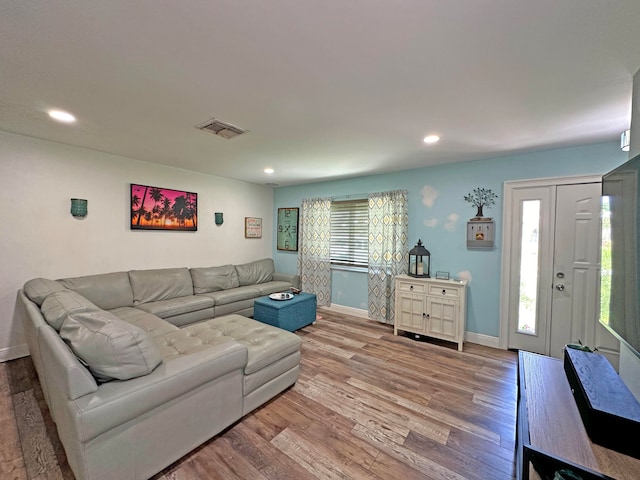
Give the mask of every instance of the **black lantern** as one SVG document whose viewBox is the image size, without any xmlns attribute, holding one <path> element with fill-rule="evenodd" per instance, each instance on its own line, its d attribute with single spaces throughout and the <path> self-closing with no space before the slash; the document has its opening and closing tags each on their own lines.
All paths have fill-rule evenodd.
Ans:
<svg viewBox="0 0 640 480">
<path fill-rule="evenodd" d="M 414 277 L 421 277 L 430 278 L 430 253 L 423 245 L 420 239 L 414 248 L 410 250 L 409 255 L 408 275 Z"/>
</svg>

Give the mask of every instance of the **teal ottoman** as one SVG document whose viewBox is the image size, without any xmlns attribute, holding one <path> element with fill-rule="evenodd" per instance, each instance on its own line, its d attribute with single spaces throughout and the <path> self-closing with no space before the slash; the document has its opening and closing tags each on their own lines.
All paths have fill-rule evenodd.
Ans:
<svg viewBox="0 0 640 480">
<path fill-rule="evenodd" d="M 287 300 L 274 300 L 266 296 L 255 300 L 254 305 L 254 313 L 253 318 L 261 322 L 287 330 L 292 332 L 312 323 L 316 320 L 316 312 L 317 302 L 316 295 L 302 292 Z"/>
</svg>

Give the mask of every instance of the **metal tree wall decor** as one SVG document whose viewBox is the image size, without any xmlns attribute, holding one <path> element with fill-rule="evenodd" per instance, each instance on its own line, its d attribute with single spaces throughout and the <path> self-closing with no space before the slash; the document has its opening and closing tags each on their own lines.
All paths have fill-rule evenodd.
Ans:
<svg viewBox="0 0 640 480">
<path fill-rule="evenodd" d="M 495 204 L 495 199 L 499 197 L 489 189 L 479 187 L 475 189 L 470 193 L 464 196 L 464 200 L 472 204 L 477 210 L 476 217 L 483 217 L 483 207 L 491 208 L 489 207 Z"/>
</svg>

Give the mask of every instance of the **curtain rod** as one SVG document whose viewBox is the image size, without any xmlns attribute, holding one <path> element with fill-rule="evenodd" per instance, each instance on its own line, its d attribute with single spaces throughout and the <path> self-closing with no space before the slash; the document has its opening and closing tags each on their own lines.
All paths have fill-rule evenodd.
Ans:
<svg viewBox="0 0 640 480">
<path fill-rule="evenodd" d="M 338 196 L 330 197 L 331 200 L 338 200 L 359 199 L 368 198 L 373 193 L 370 192 L 366 193 L 353 194 Z M 403 189 L 398 189 L 394 190 L 378 192 L 374 192 L 373 194 L 381 194 L 387 192 L 403 191 L 401 190 Z"/>
<path fill-rule="evenodd" d="M 358 194 L 353 194 L 338 196 L 330 197 L 332 201 L 333 200 L 339 200 L 358 199 L 367 198 L 371 194 L 369 193 L 360 193 Z"/>
</svg>

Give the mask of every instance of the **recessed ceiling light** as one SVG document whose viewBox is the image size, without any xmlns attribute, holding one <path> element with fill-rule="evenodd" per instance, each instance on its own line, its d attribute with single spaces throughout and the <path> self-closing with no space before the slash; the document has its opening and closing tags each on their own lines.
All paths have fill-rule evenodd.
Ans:
<svg viewBox="0 0 640 480">
<path fill-rule="evenodd" d="M 50 117 L 57 121 L 65 123 L 72 123 L 76 122 L 75 116 L 65 111 L 59 110 L 49 110 L 48 113 Z"/>
<path fill-rule="evenodd" d="M 440 139 L 441 138 L 437 135 L 428 135 L 423 139 L 424 143 L 431 144 L 437 143 Z"/>
<path fill-rule="evenodd" d="M 265 168 L 264 171 L 264 173 L 268 174 L 272 174 L 274 173 L 274 169 L 272 168 Z"/>
</svg>

